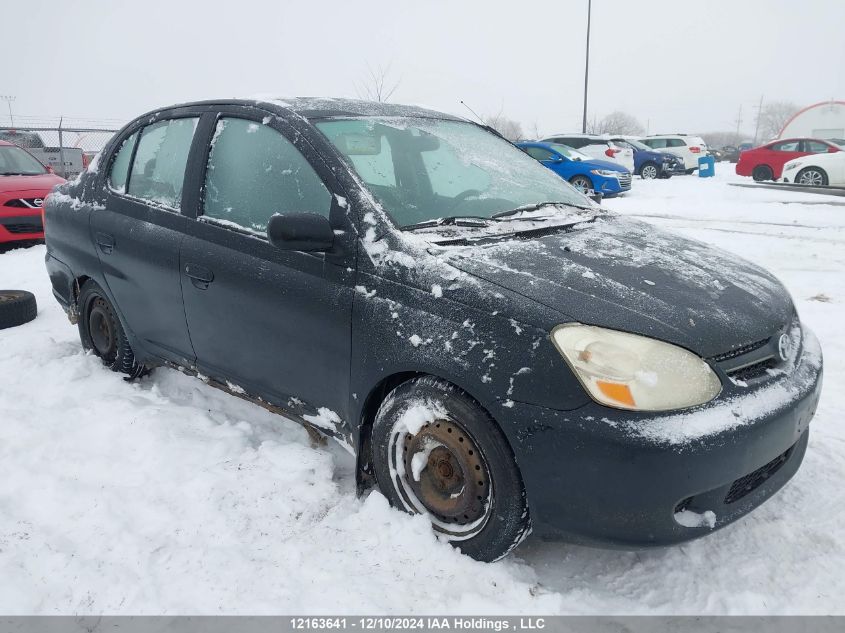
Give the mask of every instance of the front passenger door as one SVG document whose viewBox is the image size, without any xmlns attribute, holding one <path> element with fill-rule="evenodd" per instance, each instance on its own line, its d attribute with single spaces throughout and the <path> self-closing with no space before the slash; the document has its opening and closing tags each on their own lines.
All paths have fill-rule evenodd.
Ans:
<svg viewBox="0 0 845 633">
<path fill-rule="evenodd" d="M 190 220 L 181 252 L 182 285 L 188 326 L 200 372 L 235 384 L 294 413 L 325 406 L 343 418 L 349 401 L 350 338 L 354 258 L 348 214 L 322 180 L 331 176 L 324 164 L 322 177 L 303 154 L 313 150 L 282 121 L 235 110 L 218 119 L 209 151 L 197 217 Z M 265 232 L 271 215 L 286 212 L 309 212 L 327 215 L 332 222 L 338 247 L 330 254 L 280 250 L 269 243 Z"/>
</svg>

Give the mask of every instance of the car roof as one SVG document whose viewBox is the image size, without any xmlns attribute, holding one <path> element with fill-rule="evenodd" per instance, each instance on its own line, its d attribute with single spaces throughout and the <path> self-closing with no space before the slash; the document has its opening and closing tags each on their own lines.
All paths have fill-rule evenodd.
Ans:
<svg viewBox="0 0 845 633">
<path fill-rule="evenodd" d="M 465 118 L 440 112 L 436 110 L 420 106 L 378 102 L 347 98 L 319 97 L 279 97 L 267 94 L 263 94 L 247 99 L 215 99 L 183 103 L 156 109 L 138 118 L 166 110 L 182 107 L 214 105 L 234 105 L 261 106 L 285 110 L 309 119 L 351 116 L 419 117 L 466 121 Z"/>
<path fill-rule="evenodd" d="M 559 136 L 563 137 L 582 138 L 594 139 L 603 140 L 609 140 L 610 136 L 606 134 L 597 134 L 575 133 L 570 133 L 560 132 L 562 133 L 557 133 L 546 135 L 545 138 L 550 138 Z"/>
</svg>

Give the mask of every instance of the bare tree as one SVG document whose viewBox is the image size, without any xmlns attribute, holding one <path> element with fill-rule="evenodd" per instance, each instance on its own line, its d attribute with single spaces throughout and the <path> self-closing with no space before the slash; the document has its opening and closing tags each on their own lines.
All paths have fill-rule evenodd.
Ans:
<svg viewBox="0 0 845 633">
<path fill-rule="evenodd" d="M 587 132 L 593 134 L 643 135 L 646 129 L 636 118 L 629 114 L 621 111 L 614 111 L 609 114 L 600 120 L 594 118 L 592 122 L 588 122 L 587 128 Z"/>
<path fill-rule="evenodd" d="M 501 110 L 495 115 L 482 117 L 483 122 L 497 131 L 504 137 L 511 141 L 518 141 L 524 138 L 522 127 L 520 123 L 505 116 Z"/>
<path fill-rule="evenodd" d="M 781 101 L 771 102 L 764 105 L 759 113 L 759 138 L 763 141 L 778 137 L 785 124 L 793 115 L 799 111 L 800 107 L 791 102 Z"/>
<path fill-rule="evenodd" d="M 399 86 L 400 80 L 393 81 L 390 76 L 391 70 L 391 64 L 384 66 L 379 65 L 375 70 L 367 63 L 367 75 L 360 85 L 356 86 L 359 98 L 380 102 L 387 102 Z"/>
</svg>

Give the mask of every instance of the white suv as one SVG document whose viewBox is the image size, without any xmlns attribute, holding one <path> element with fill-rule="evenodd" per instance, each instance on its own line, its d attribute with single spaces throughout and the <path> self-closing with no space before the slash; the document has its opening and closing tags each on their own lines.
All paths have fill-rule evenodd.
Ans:
<svg viewBox="0 0 845 633">
<path fill-rule="evenodd" d="M 698 159 L 707 155 L 707 146 L 702 137 L 683 134 L 668 134 L 664 135 L 652 135 L 642 138 L 641 142 L 656 150 L 669 152 L 682 158 L 686 169 L 686 173 L 691 174 L 698 168 Z"/>
<path fill-rule="evenodd" d="M 634 161 L 633 150 L 629 147 L 624 147 L 615 143 L 606 136 L 583 134 L 568 134 L 562 133 L 543 138 L 541 142 L 567 145 L 591 157 L 616 163 L 633 173 L 634 169 Z"/>
</svg>

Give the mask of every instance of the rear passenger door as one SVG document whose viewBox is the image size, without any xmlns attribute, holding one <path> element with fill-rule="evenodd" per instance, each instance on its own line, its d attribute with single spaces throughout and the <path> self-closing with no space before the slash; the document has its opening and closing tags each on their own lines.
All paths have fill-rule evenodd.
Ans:
<svg viewBox="0 0 845 633">
<path fill-rule="evenodd" d="M 188 366 L 193 362 L 193 352 L 185 321 L 179 270 L 179 249 L 186 226 L 186 218 L 181 214 L 185 177 L 200 116 L 198 112 L 176 111 L 169 117 L 149 123 L 126 136 L 105 167 L 104 205 L 95 207 L 90 220 L 91 236 L 101 264 L 105 282 L 141 357 L 150 355 Z"/>
<path fill-rule="evenodd" d="M 298 414 L 323 406 L 343 417 L 349 402 L 350 336 L 355 257 L 353 230 L 345 209 L 333 194 L 338 190 L 331 172 L 292 125 L 263 111 L 232 106 L 221 111 L 202 162 L 206 166 L 195 217 L 188 220 L 187 236 L 181 248 L 181 277 L 187 320 L 200 371 L 219 380 L 229 382 Z M 336 233 L 336 247 L 331 253 L 311 253 L 280 250 L 269 243 L 265 232 L 271 215 L 288 212 L 311 212 L 328 216 Z"/>
</svg>

